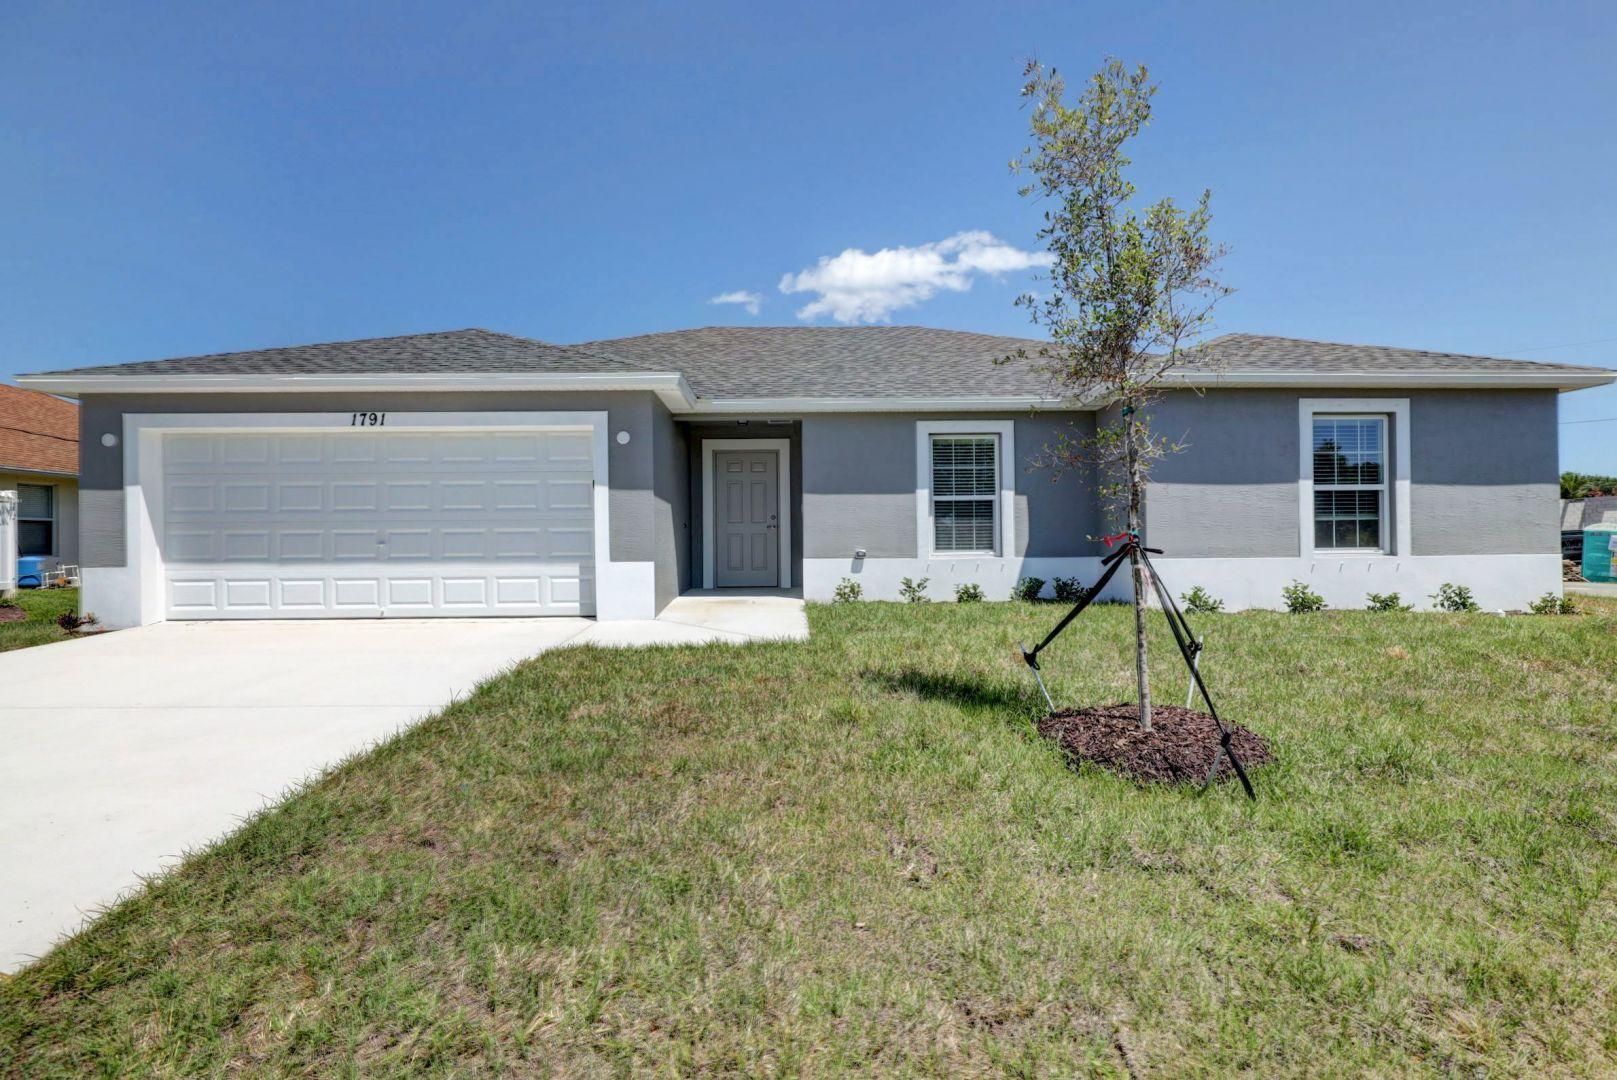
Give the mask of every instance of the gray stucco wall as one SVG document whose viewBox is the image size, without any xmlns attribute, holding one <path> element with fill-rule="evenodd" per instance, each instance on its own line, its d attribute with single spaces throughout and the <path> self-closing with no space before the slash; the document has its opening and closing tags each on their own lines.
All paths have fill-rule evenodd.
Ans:
<svg viewBox="0 0 1617 1080">
<path fill-rule="evenodd" d="M 422 412 L 551 411 L 608 411 L 611 434 L 627 430 L 632 437 L 626 446 L 609 439 L 611 550 L 613 561 L 653 561 L 659 559 L 654 468 L 656 445 L 653 410 L 666 410 L 651 392 L 581 393 L 513 392 L 509 393 L 412 393 L 87 395 L 81 400 L 80 421 L 81 474 L 80 557 L 86 567 L 124 566 L 126 549 L 123 533 L 123 414 L 128 413 L 347 413 L 355 411 Z M 101 445 L 102 434 L 118 434 L 120 445 L 110 448 Z M 674 557 L 665 550 L 662 557 L 670 561 Z"/>
<path fill-rule="evenodd" d="M 792 582 L 801 584 L 804 543 L 802 425 L 796 421 L 782 418 L 772 424 L 767 418 L 749 418 L 747 422 L 708 420 L 683 423 L 688 442 L 688 470 L 690 521 L 689 546 L 690 588 L 702 587 L 703 550 L 702 533 L 703 514 L 707 512 L 702 503 L 702 443 L 703 439 L 784 438 L 789 440 L 790 468 L 788 502 L 792 536 Z"/>
<path fill-rule="evenodd" d="M 1553 391 L 1488 391 L 1484 392 L 1411 394 L 1411 521 L 1413 554 L 1464 554 L 1559 553 L 1559 452 L 1558 395 Z"/>
<path fill-rule="evenodd" d="M 1187 443 L 1184 452 L 1166 457 L 1155 468 L 1146 506 L 1148 542 L 1178 557 L 1295 556 L 1300 552 L 1298 491 L 1299 469 L 1298 401 L 1302 398 L 1409 398 L 1410 406 L 1412 552 L 1415 556 L 1558 552 L 1558 434 L 1555 391 L 1517 390 L 1387 392 L 1347 388 L 1308 390 L 1223 390 L 1169 395 L 1150 409 L 1155 434 Z"/>
<path fill-rule="evenodd" d="M 661 402 L 654 400 L 652 411 L 653 438 L 655 571 L 656 605 L 659 611 L 689 586 L 690 518 L 690 483 L 685 432 Z"/>
<path fill-rule="evenodd" d="M 805 558 L 847 558 L 860 547 L 872 558 L 915 558 L 918 550 L 915 507 L 917 474 L 915 422 L 930 419 L 1012 420 L 1016 463 L 1015 556 L 1068 556 L 1096 554 L 1101 547 L 1085 538 L 1099 532 L 1098 509 L 1092 486 L 1076 473 L 1056 480 L 1048 470 L 1034 468 L 1030 462 L 1063 431 L 1078 437 L 1094 433 L 1092 413 L 1022 413 L 990 414 L 857 414 L 808 416 L 802 422 L 804 553 Z"/>
</svg>

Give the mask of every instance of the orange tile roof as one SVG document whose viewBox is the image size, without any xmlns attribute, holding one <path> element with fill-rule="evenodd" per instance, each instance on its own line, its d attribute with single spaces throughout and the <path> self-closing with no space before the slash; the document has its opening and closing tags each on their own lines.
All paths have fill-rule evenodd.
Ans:
<svg viewBox="0 0 1617 1080">
<path fill-rule="evenodd" d="M 14 470 L 78 475 L 79 408 L 77 404 L 42 392 L 0 384 L 0 471 Z"/>
</svg>

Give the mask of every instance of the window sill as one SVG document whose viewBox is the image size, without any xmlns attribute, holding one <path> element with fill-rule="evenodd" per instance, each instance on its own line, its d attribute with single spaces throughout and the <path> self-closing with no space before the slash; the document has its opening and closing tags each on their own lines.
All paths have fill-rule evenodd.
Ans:
<svg viewBox="0 0 1617 1080">
<path fill-rule="evenodd" d="M 1317 549 L 1308 553 L 1308 557 L 1318 560 L 1327 560 L 1335 558 L 1360 559 L 1390 559 L 1397 558 L 1396 554 L 1381 550 L 1355 549 Z"/>
<path fill-rule="evenodd" d="M 928 561 L 948 561 L 964 559 L 997 559 L 1001 557 L 997 552 L 989 551 L 964 551 L 960 552 L 932 552 L 927 555 Z"/>
</svg>

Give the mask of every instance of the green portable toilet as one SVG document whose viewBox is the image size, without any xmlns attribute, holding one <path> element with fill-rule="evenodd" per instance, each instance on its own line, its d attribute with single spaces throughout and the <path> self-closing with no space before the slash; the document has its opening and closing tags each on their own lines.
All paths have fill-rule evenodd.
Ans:
<svg viewBox="0 0 1617 1080">
<path fill-rule="evenodd" d="M 1617 523 L 1606 522 L 1590 525 L 1584 529 L 1583 542 L 1582 574 L 1586 580 L 1593 582 L 1617 582 L 1617 551 L 1612 546 L 1617 543 Z"/>
</svg>

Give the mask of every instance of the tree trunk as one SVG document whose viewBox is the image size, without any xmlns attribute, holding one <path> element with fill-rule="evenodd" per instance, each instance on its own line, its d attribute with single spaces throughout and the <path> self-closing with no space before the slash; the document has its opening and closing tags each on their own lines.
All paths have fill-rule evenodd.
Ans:
<svg viewBox="0 0 1617 1080">
<path fill-rule="evenodd" d="M 1146 570 L 1139 552 L 1135 551 L 1131 556 L 1134 593 L 1135 658 L 1140 724 L 1143 730 L 1150 731 L 1152 727 L 1148 666 L 1146 648 L 1146 599 L 1147 593 Z M 1136 411 L 1131 407 L 1126 418 L 1125 436 L 1128 492 L 1127 528 L 1132 536 L 1139 536 L 1141 528 L 1141 502 L 1142 486 L 1139 473 L 1140 465 L 1136 442 Z"/>
</svg>

